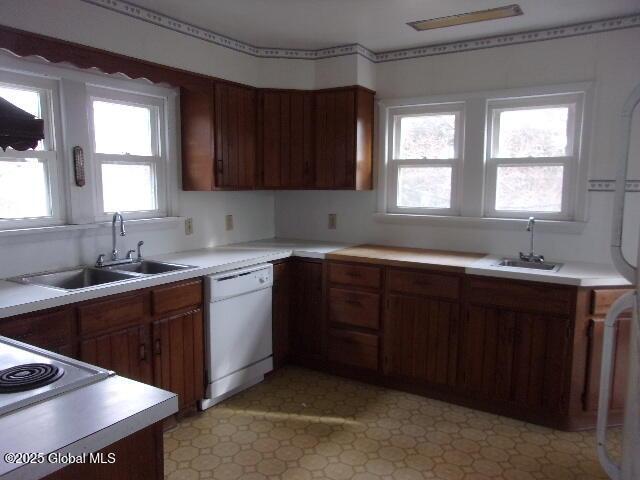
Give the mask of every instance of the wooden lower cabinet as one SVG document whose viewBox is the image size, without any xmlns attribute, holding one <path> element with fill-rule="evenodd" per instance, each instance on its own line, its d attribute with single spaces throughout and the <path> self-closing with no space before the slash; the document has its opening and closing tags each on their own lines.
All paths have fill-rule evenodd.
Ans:
<svg viewBox="0 0 640 480">
<path fill-rule="evenodd" d="M 324 339 L 325 333 L 323 290 L 323 262 L 307 260 L 296 259 L 291 262 L 291 338 L 290 347 L 292 355 L 301 362 L 322 360 L 325 355 Z"/>
<path fill-rule="evenodd" d="M 459 305 L 453 302 L 398 294 L 392 294 L 388 296 L 384 330 L 385 334 L 384 349 L 384 373 L 390 376 L 437 385 L 456 386 L 459 325 Z"/>
<path fill-rule="evenodd" d="M 291 263 L 287 261 L 276 263 L 273 267 L 274 279 L 273 288 L 272 311 L 273 360 L 275 369 L 282 367 L 286 363 L 289 358 L 290 327 L 292 286 L 291 269 Z"/>
<path fill-rule="evenodd" d="M 110 454 L 114 455 L 115 462 L 98 464 L 94 463 L 78 463 L 70 465 L 45 477 L 45 480 L 76 480 L 81 479 L 104 480 L 160 480 L 164 478 L 163 452 L 163 437 L 162 426 L 159 422 L 130 435 L 102 449 L 96 453 L 101 453 L 106 462 Z"/>
<path fill-rule="evenodd" d="M 530 413 L 537 412 L 544 415 L 561 415 L 566 409 L 566 390 L 567 368 L 570 363 L 570 352 L 571 324 L 568 318 L 520 312 L 493 307 L 470 305 L 466 310 L 462 326 L 459 383 L 468 395 L 518 407 Z"/>
<path fill-rule="evenodd" d="M 80 360 L 95 365 L 114 371 L 119 375 L 148 384 L 153 382 L 149 329 L 149 325 L 140 325 L 108 333 L 97 337 L 81 340 L 80 345 Z"/>
<path fill-rule="evenodd" d="M 202 309 L 197 309 L 192 311 L 154 321 L 152 325 L 153 333 L 154 384 L 160 388 L 178 393 L 179 409 L 183 410 L 196 407 L 196 402 L 204 397 L 204 355 L 203 316 Z"/>
<path fill-rule="evenodd" d="M 0 335 L 9 337 L 71 357 L 113 371 L 119 375 L 148 384 L 153 384 L 178 394 L 181 412 L 192 411 L 204 394 L 204 349 L 203 288 L 201 279 L 187 280 L 83 302 L 45 311 L 0 320 Z"/>
</svg>

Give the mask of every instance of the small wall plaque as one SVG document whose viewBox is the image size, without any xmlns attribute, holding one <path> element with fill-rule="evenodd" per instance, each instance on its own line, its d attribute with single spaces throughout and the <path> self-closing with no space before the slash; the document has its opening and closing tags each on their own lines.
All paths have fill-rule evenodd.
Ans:
<svg viewBox="0 0 640 480">
<path fill-rule="evenodd" d="M 83 149 L 79 146 L 75 146 L 73 149 L 73 156 L 74 168 L 75 184 L 80 187 L 83 187 L 85 184 L 85 169 Z"/>
</svg>

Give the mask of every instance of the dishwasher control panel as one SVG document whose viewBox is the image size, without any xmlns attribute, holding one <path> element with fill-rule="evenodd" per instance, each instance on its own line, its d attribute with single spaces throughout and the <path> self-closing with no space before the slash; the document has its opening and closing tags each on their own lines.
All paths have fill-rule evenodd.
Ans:
<svg viewBox="0 0 640 480">
<path fill-rule="evenodd" d="M 206 277 L 206 293 L 207 301 L 214 302 L 265 288 L 270 288 L 273 284 L 273 266 L 270 264 L 261 264 L 263 265 L 254 266 L 230 271 Z"/>
</svg>

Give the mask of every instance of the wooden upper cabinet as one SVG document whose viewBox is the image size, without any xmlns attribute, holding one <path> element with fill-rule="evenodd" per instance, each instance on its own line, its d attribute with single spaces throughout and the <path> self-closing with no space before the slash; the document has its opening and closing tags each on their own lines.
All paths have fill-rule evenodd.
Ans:
<svg viewBox="0 0 640 480">
<path fill-rule="evenodd" d="M 316 91 L 315 96 L 315 187 L 323 189 L 344 189 L 367 190 L 372 188 L 372 173 L 373 111 L 374 93 L 361 87 L 344 88 Z"/>
<path fill-rule="evenodd" d="M 276 90 L 262 90 L 258 95 L 258 153 L 259 159 L 258 186 L 262 188 L 303 188 L 313 186 L 313 144 L 314 140 L 313 121 L 313 93 L 302 91 Z"/>
<path fill-rule="evenodd" d="M 208 82 L 204 85 L 187 88 L 181 88 L 181 96 L 180 100 L 181 112 L 182 168 L 182 189 L 188 191 L 208 191 L 215 188 L 214 175 L 214 120 L 213 82 Z"/>
<path fill-rule="evenodd" d="M 358 86 L 314 91 L 261 89 L 211 79 L 181 88 L 182 164 L 183 190 L 247 190 L 256 188 L 273 189 L 340 189 L 367 190 L 372 188 L 374 92 Z"/>
<path fill-rule="evenodd" d="M 252 189 L 255 185 L 256 145 L 256 89 L 228 83 L 218 82 L 214 86 L 215 134 L 215 189 Z"/>
</svg>

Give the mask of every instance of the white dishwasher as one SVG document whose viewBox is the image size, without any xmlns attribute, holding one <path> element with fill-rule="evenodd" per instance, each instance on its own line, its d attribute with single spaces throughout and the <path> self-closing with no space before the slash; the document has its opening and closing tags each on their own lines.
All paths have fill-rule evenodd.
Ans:
<svg viewBox="0 0 640 480">
<path fill-rule="evenodd" d="M 231 271 L 206 277 L 205 282 L 207 304 L 206 309 L 205 334 L 207 381 L 206 398 L 200 402 L 200 408 L 204 410 L 235 394 L 263 380 L 265 374 L 273 369 L 272 348 L 272 301 L 273 267 L 270 263 Z"/>
</svg>

